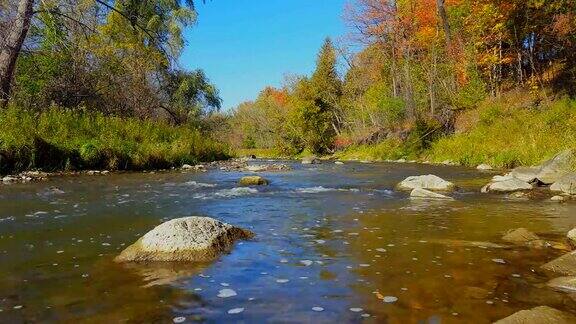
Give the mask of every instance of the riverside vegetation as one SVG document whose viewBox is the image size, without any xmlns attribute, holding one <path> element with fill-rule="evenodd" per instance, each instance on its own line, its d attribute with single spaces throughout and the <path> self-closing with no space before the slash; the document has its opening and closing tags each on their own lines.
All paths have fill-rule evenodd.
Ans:
<svg viewBox="0 0 576 324">
<path fill-rule="evenodd" d="M 336 45 L 328 38 L 318 54 L 316 69 L 311 76 L 290 76 L 282 88 L 265 88 L 255 100 L 241 104 L 228 116 L 232 131 L 229 135 L 231 145 L 246 152 L 250 150 L 270 156 L 331 155 L 343 159 L 381 160 L 400 159 L 439 162 L 450 160 L 455 163 L 473 166 L 484 163 L 497 167 L 511 167 L 537 164 L 574 145 L 576 141 L 575 61 L 576 45 L 576 4 L 572 1 L 471 1 L 467 0 L 445 1 L 415 0 L 411 1 L 357 0 L 348 5 L 344 16 L 355 32 L 347 36 Z M 347 45 L 363 45 L 363 50 L 350 55 Z M 338 63 L 337 56 L 343 57 L 342 64 Z"/>
<path fill-rule="evenodd" d="M 0 151 L 0 175 L 30 169 L 42 169 L 47 171 L 89 169 L 134 170 L 166 168 L 205 161 L 228 158 L 228 147 L 212 139 L 209 129 L 209 115 L 220 108 L 221 102 L 218 91 L 201 70 L 189 71 L 181 69 L 176 63 L 185 43 L 181 33 L 183 29 L 195 23 L 196 13 L 193 1 L 111 1 L 93 0 L 76 2 L 60 1 L 9 0 L 0 2 Z"/>
</svg>

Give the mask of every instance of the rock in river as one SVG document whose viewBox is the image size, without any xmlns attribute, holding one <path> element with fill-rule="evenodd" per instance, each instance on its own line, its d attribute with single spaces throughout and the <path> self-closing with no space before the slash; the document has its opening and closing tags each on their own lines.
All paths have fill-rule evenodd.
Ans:
<svg viewBox="0 0 576 324">
<path fill-rule="evenodd" d="M 524 228 L 517 228 L 519 229 L 512 230 L 507 232 L 502 238 L 503 241 L 519 244 L 523 244 L 540 239 L 537 235 L 531 232 Z"/>
<path fill-rule="evenodd" d="M 576 293 L 576 277 L 574 276 L 570 276 L 566 277 L 563 277 L 555 278 L 549 281 L 547 285 L 552 288 L 556 290 L 574 293 L 575 291 Z"/>
<path fill-rule="evenodd" d="M 410 198 L 413 199 L 436 199 L 453 200 L 453 198 L 448 196 L 433 192 L 425 189 L 420 188 L 416 188 L 411 191 Z"/>
<path fill-rule="evenodd" d="M 481 164 L 477 166 L 477 169 L 480 170 L 493 170 L 493 167 L 487 164 Z"/>
<path fill-rule="evenodd" d="M 454 184 L 439 177 L 434 175 L 421 175 L 419 176 L 411 176 L 407 178 L 401 182 L 397 185 L 398 189 L 403 190 L 412 190 L 417 188 L 430 190 L 445 191 L 450 191 L 454 190 L 455 186 Z"/>
<path fill-rule="evenodd" d="M 551 185 L 550 190 L 558 192 L 561 192 L 572 195 L 576 195 L 576 175 L 575 173 L 571 173 L 564 176 L 558 180 L 558 181 Z"/>
<path fill-rule="evenodd" d="M 501 181 L 492 182 L 488 184 L 481 189 L 482 192 L 511 192 L 525 190 L 529 190 L 533 189 L 532 185 L 526 182 L 516 178 L 508 178 Z"/>
<path fill-rule="evenodd" d="M 576 228 L 574 228 L 567 233 L 567 237 L 569 242 L 572 247 L 576 247 Z"/>
<path fill-rule="evenodd" d="M 543 163 L 541 167 L 537 177 L 539 181 L 545 184 L 553 184 L 561 179 L 571 171 L 576 161 L 576 157 L 573 150 L 566 150 L 553 157 L 553 158 Z"/>
<path fill-rule="evenodd" d="M 262 177 L 258 176 L 245 176 L 247 177 L 242 177 L 239 182 L 239 185 L 244 186 L 266 185 L 268 185 L 268 180 Z"/>
<path fill-rule="evenodd" d="M 568 313 L 557 310 L 547 306 L 540 306 L 527 310 L 519 311 L 505 318 L 494 323 L 496 324 L 567 324 L 576 322 L 576 317 Z"/>
<path fill-rule="evenodd" d="M 546 270 L 565 275 L 570 276 L 576 276 L 576 252 L 570 252 L 559 257 L 543 265 L 542 268 Z"/>
<path fill-rule="evenodd" d="M 531 183 L 537 180 L 538 174 L 541 168 L 537 167 L 518 167 L 514 169 L 507 175 L 510 177 L 518 179 L 528 183 Z"/>
<path fill-rule="evenodd" d="M 200 262 L 213 260 L 223 253 L 230 251 L 236 240 L 250 239 L 255 235 L 251 232 L 208 217 L 201 217 L 193 216 L 182 218 L 174 219 L 161 224 L 153 229 L 123 251 L 115 258 L 115 262 L 137 262 L 160 261 L 185 261 Z"/>
<path fill-rule="evenodd" d="M 314 156 L 310 156 L 308 157 L 304 157 L 302 160 L 302 164 L 319 164 L 320 162 L 321 161 Z"/>
</svg>

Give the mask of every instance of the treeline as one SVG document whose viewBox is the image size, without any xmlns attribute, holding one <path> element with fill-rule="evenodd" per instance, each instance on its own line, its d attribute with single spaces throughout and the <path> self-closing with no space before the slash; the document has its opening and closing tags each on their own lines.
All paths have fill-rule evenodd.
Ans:
<svg viewBox="0 0 576 324">
<path fill-rule="evenodd" d="M 88 0 L 84 1 L 53 0 L 47 1 L 22 0 L 5 0 L 0 3 L 0 63 L 1 99 L 4 105 L 10 104 L 30 110 L 40 111 L 54 105 L 63 108 L 78 108 L 118 116 L 161 119 L 180 124 L 195 118 L 206 110 L 219 109 L 221 101 L 216 88 L 208 80 L 201 70 L 185 71 L 176 64 L 184 45 L 182 29 L 195 23 L 196 15 L 193 1 Z"/>
<path fill-rule="evenodd" d="M 473 110 L 483 101 L 500 97 L 512 90 L 520 91 L 531 100 L 522 109 L 543 108 L 554 98 L 562 95 L 574 96 L 576 89 L 576 2 L 569 0 L 530 1 L 520 0 L 357 0 L 347 5 L 344 15 L 353 32 L 346 38 L 350 45 L 362 45 L 362 50 L 349 56 L 345 46 L 335 47 L 330 40 L 326 41 L 318 55 L 316 71 L 309 77 L 292 78 L 282 89 L 266 88 L 255 101 L 241 104 L 230 117 L 233 132 L 229 140 L 235 147 L 273 149 L 285 154 L 296 154 L 306 151 L 323 154 L 354 145 L 373 144 L 385 141 L 402 143 L 404 151 L 417 152 L 427 148 L 440 137 L 457 131 L 460 116 L 469 116 L 465 112 Z M 344 73 L 339 75 L 338 60 L 346 66 Z"/>
<path fill-rule="evenodd" d="M 198 161 L 225 157 L 226 149 L 203 137 L 210 137 L 207 132 L 199 133 L 205 126 L 206 117 L 220 108 L 221 102 L 217 89 L 201 70 L 188 71 L 179 67 L 177 61 L 184 47 L 183 29 L 194 24 L 197 18 L 193 0 L 153 1 L 125 0 L 0 0 L 0 120 L 3 124 L 0 136 L 0 173 L 36 168 L 58 169 L 69 168 L 99 168 L 122 169 L 160 168 Z"/>
</svg>

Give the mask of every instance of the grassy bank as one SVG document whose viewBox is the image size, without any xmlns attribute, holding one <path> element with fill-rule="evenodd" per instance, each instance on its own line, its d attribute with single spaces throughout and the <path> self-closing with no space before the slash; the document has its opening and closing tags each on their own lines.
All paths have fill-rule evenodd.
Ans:
<svg viewBox="0 0 576 324">
<path fill-rule="evenodd" d="M 458 118 L 456 134 L 443 137 L 432 143 L 430 147 L 423 150 L 416 150 L 411 146 L 398 140 L 388 140 L 374 145 L 354 146 L 336 154 L 336 158 L 347 159 L 385 160 L 401 158 L 427 160 L 438 162 L 449 160 L 470 166 L 487 163 L 495 167 L 513 167 L 521 165 L 533 165 L 538 164 L 563 150 L 576 147 L 576 100 L 560 99 L 536 106 L 530 103 L 528 94 L 514 94 L 498 100 L 485 101 L 478 108 L 462 113 Z"/>
<path fill-rule="evenodd" d="M 33 113 L 13 107 L 0 111 L 0 175 L 30 169 L 41 169 L 46 171 L 92 169 L 131 170 L 156 169 L 227 158 L 227 147 L 203 137 L 200 133 L 185 126 L 172 126 L 161 122 L 144 121 L 137 119 L 111 117 L 100 114 L 53 108 L 41 113 Z"/>
</svg>

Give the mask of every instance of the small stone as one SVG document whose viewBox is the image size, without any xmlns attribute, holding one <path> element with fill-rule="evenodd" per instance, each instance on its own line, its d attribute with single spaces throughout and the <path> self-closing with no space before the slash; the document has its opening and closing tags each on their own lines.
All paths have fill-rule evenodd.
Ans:
<svg viewBox="0 0 576 324">
<path fill-rule="evenodd" d="M 395 303 L 398 299 L 397 297 L 391 296 L 385 296 L 383 299 L 384 302 L 387 303 Z"/>
<path fill-rule="evenodd" d="M 324 311 L 324 308 L 322 307 L 314 306 L 316 307 L 312 307 L 312 310 L 316 312 L 320 312 Z"/>
<path fill-rule="evenodd" d="M 493 262 L 501 264 L 506 264 L 506 261 L 502 259 L 494 258 L 496 259 L 492 259 Z"/>
<path fill-rule="evenodd" d="M 217 296 L 218 297 L 222 298 L 226 298 L 233 297 L 237 295 L 237 293 L 232 289 L 226 288 L 228 289 L 224 289 L 220 290 Z"/>
<path fill-rule="evenodd" d="M 552 197 L 551 196 L 550 200 L 556 202 L 563 202 L 565 201 L 565 197 L 557 195 Z"/>
<path fill-rule="evenodd" d="M 186 318 L 184 317 L 176 317 L 174 318 L 173 319 L 173 323 L 182 323 L 186 321 Z"/>
<path fill-rule="evenodd" d="M 228 310 L 227 314 L 238 314 L 243 312 L 244 310 L 244 308 L 235 308 Z"/>
</svg>

